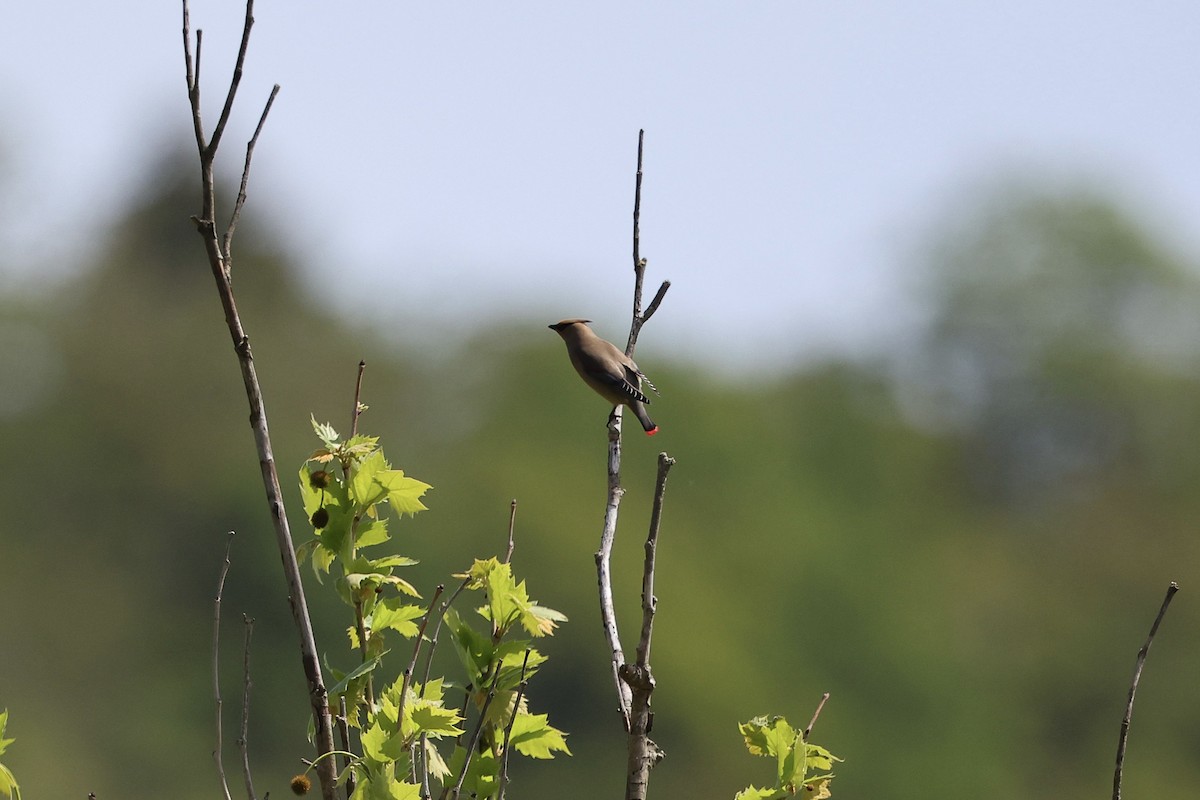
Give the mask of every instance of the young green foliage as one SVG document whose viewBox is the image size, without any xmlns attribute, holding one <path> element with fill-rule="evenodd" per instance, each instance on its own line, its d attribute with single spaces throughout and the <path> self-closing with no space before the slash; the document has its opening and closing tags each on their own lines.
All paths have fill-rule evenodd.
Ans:
<svg viewBox="0 0 1200 800">
<path fill-rule="evenodd" d="M 20 800 L 20 793 L 18 784 L 13 774 L 4 764 L 0 763 L 0 793 L 8 797 Z M 6 709 L 0 713 L 0 756 L 4 753 L 9 745 L 16 740 L 8 739 L 4 738 L 8 717 L 8 711 Z"/>
<path fill-rule="evenodd" d="M 822 800 L 831 796 L 829 785 L 834 776 L 831 770 L 834 762 L 843 761 L 824 748 L 805 741 L 803 732 L 794 730 L 782 716 L 760 716 L 738 725 L 750 754 L 776 759 L 776 782 L 773 788 L 748 787 L 737 794 L 734 800 L 781 800 L 801 794 L 808 800 Z"/>
<path fill-rule="evenodd" d="M 355 612 L 355 623 L 347 628 L 349 645 L 361 655 L 361 663 L 347 673 L 325 665 L 335 682 L 329 696 L 346 698 L 349 724 L 358 728 L 361 753 L 350 760 L 357 782 L 352 800 L 417 798 L 425 776 L 448 789 L 461 784 L 461 796 L 494 797 L 499 791 L 507 747 L 529 758 L 546 759 L 568 751 L 564 733 L 550 725 L 546 715 L 529 713 L 525 685 L 547 658 L 531 647 L 532 639 L 551 635 L 567 617 L 530 599 L 525 582 L 515 579 L 511 565 L 494 558 L 476 561 L 463 577 L 465 590 L 484 592 L 484 603 L 476 610 L 485 623 L 481 631 L 445 605 L 444 621 L 467 678 L 457 687 L 440 678 L 416 680 L 407 670 L 380 690 L 386 633 L 416 638 L 435 608 L 406 601 L 420 596 L 414 587 L 392 572 L 417 561 L 401 555 L 368 556 L 364 551 L 390 541 L 388 507 L 400 518 L 425 510 L 421 499 L 430 486 L 390 467 L 376 437 L 355 436 L 343 442 L 335 429 L 313 420 L 313 428 L 322 445 L 306 461 L 299 474 L 303 504 L 315 536 L 298 550 L 301 558 L 310 558 L 318 581 L 334 575 L 333 588 Z M 467 701 L 446 702 L 445 693 L 450 689 L 465 691 Z M 454 742 L 448 758 L 437 746 Z"/>
</svg>

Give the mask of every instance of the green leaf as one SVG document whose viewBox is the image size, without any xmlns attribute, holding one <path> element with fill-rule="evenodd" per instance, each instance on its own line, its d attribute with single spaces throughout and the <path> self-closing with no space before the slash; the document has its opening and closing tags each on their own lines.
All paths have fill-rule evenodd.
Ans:
<svg viewBox="0 0 1200 800">
<path fill-rule="evenodd" d="M 425 609 L 419 606 L 411 604 L 404 604 L 399 597 L 390 597 L 380 601 L 371 615 L 370 626 L 373 631 L 395 630 L 408 639 L 417 635 L 419 629 L 415 621 L 421 618 L 425 613 Z"/>
<path fill-rule="evenodd" d="M 474 753 L 470 761 L 460 797 L 492 797 L 497 790 L 500 765 L 490 749 Z M 463 747 L 456 746 L 448 765 L 452 775 L 460 775 L 467 757 Z"/>
<path fill-rule="evenodd" d="M 353 502 L 360 508 L 364 509 L 381 501 L 386 495 L 386 488 L 376 480 L 376 475 L 387 469 L 387 463 L 381 450 L 376 450 L 360 462 L 354 469 L 350 483 L 350 496 Z"/>
<path fill-rule="evenodd" d="M 386 488 L 387 496 L 387 502 L 399 516 L 406 514 L 413 515 L 428 508 L 419 500 L 432 486 L 416 479 L 408 477 L 400 470 L 390 470 L 377 476 L 377 481 Z"/>
<path fill-rule="evenodd" d="M 389 539 L 387 519 L 374 519 L 364 525 L 360 525 L 356 533 L 356 544 L 360 549 L 385 542 Z"/>
<path fill-rule="evenodd" d="M 419 732 L 425 733 L 431 737 L 438 738 L 446 736 L 456 736 L 465 732 L 456 724 L 463 720 L 455 709 L 441 708 L 429 703 L 417 703 L 412 705 L 410 717 Z"/>
<path fill-rule="evenodd" d="M 388 651 L 383 651 L 385 652 L 359 665 L 344 677 L 333 687 L 327 690 L 329 695 L 337 695 L 342 693 L 350 682 L 356 678 L 372 671 L 378 667 L 382 658 Z"/>
<path fill-rule="evenodd" d="M 0 764 L 0 792 L 10 798 L 14 797 L 18 800 L 20 800 L 20 794 L 19 787 L 12 772 L 2 764 Z"/>
<path fill-rule="evenodd" d="M 750 786 L 740 792 L 735 796 L 735 800 L 780 800 L 786 795 L 781 791 L 776 789 L 768 788 L 759 789 L 753 786 Z"/>
<path fill-rule="evenodd" d="M 369 562 L 374 568 L 379 569 L 388 568 L 398 566 L 411 566 L 419 564 L 419 560 L 404 556 L 395 555 L 373 560 Z"/>
<path fill-rule="evenodd" d="M 389 730 L 377 720 L 362 734 L 361 739 L 364 755 L 376 761 L 396 761 L 404 757 L 407 750 L 405 738 L 397 732 Z"/>
<path fill-rule="evenodd" d="M 549 725 L 547 715 L 533 715 L 518 712 L 513 723 L 510 745 L 522 754 L 532 758 L 543 759 L 551 759 L 556 751 L 571 754 L 565 740 L 565 733 Z"/>
<path fill-rule="evenodd" d="M 394 767 L 391 762 L 375 764 L 365 764 L 358 772 L 360 780 L 351 800 L 420 800 L 420 786 L 396 779 L 394 775 Z"/>
<path fill-rule="evenodd" d="M 318 423 L 315 418 L 315 415 L 310 415 L 312 425 L 315 434 L 329 449 L 335 449 L 338 443 L 340 438 L 337 432 L 327 423 Z"/>
<path fill-rule="evenodd" d="M 442 781 L 451 774 L 450 770 L 448 766 L 432 741 L 425 741 L 426 764 L 429 775 L 440 781 Z"/>
<path fill-rule="evenodd" d="M 4 739 L 5 729 L 6 729 L 9 713 L 7 709 L 0 713 L 0 756 L 4 753 L 9 744 L 13 743 L 16 739 Z"/>
</svg>

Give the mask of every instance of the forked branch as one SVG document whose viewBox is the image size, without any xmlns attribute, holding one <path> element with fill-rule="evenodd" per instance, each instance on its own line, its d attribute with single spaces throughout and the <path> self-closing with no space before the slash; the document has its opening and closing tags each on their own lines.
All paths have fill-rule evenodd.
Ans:
<svg viewBox="0 0 1200 800">
<path fill-rule="evenodd" d="M 324 800 L 336 798 L 336 767 L 333 759 L 320 757 L 334 750 L 330 713 L 317 650 L 273 455 L 264 401 L 249 342 L 239 317 L 231 286 L 232 264 L 232 237 L 243 205 L 253 150 L 278 90 L 276 85 L 261 115 L 253 137 L 248 144 L 240 189 L 229 224 L 223 237 L 218 233 L 216 222 L 217 201 L 213 166 L 218 148 L 230 117 L 242 75 L 253 21 L 253 0 L 247 0 L 244 25 L 234 72 L 219 119 L 210 140 L 206 140 L 201 113 L 200 75 L 199 70 L 202 35 L 197 30 L 195 60 L 192 55 L 188 0 L 183 0 L 183 41 L 188 95 L 201 170 L 202 212 L 193 218 L 202 237 L 239 364 L 250 408 L 250 422 L 254 435 L 266 497 L 284 570 L 293 618 L 299 634 L 302 664 L 307 681 L 316 734 L 317 772 Z"/>
<path fill-rule="evenodd" d="M 615 540 L 620 500 L 624 493 L 620 480 L 621 444 L 621 408 L 617 407 L 610 419 L 608 441 L 608 492 L 600 549 L 594 554 L 597 566 L 602 624 L 610 650 L 612 671 L 624 728 L 628 735 L 628 766 L 626 790 L 626 800 L 642 800 L 646 795 L 650 768 L 662 758 L 662 752 L 648 737 L 652 723 L 650 698 L 655 685 L 649 662 L 651 638 L 656 602 L 653 592 L 656 547 L 667 473 L 675 461 L 664 453 L 659 455 L 659 470 L 643 574 L 642 625 L 634 664 L 627 664 L 620 639 L 614 607 L 611 580 L 611 554 Z M 670 286 L 669 281 L 664 281 L 646 310 L 642 310 L 642 296 L 646 262 L 640 251 L 640 216 L 643 173 L 644 131 L 639 131 L 633 219 L 633 255 L 635 278 L 632 319 L 626 354 L 632 358 L 642 326 L 656 311 Z"/>
</svg>

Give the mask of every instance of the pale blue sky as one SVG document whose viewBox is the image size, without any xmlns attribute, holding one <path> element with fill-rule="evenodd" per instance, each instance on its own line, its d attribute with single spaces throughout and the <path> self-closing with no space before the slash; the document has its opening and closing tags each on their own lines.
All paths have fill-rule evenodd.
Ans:
<svg viewBox="0 0 1200 800">
<path fill-rule="evenodd" d="M 641 239 L 652 289 L 664 277 L 675 285 L 642 348 L 691 355 L 720 341 L 728 364 L 771 355 L 870 350 L 905 323 L 900 268 L 919 236 L 977 180 L 1005 166 L 1114 184 L 1137 214 L 1170 230 L 1200 221 L 1200 7 L 1193 2 L 851 2 L 491 3 L 329 2 L 259 0 L 247 71 L 224 157 L 232 170 L 273 82 L 283 87 L 257 151 L 246 225 L 266 214 L 291 238 L 312 276 L 343 299 L 363 295 L 377 320 L 430 318 L 437 323 L 529 314 L 536 320 L 585 315 L 613 339 L 627 328 L 630 287 L 630 219 L 637 129 L 648 130 Z M 102 4 L 67 1 L 7 3 L 0 28 L 0 265 L 7 283 L 25 280 L 16 264 L 55 274 L 70 269 L 145 176 L 143 159 L 158 155 L 169 140 L 189 141 L 178 2 L 146 0 Z M 216 119 L 241 27 L 241 5 L 230 0 L 193 0 L 192 23 L 205 31 L 203 73 L 208 124 Z"/>
</svg>

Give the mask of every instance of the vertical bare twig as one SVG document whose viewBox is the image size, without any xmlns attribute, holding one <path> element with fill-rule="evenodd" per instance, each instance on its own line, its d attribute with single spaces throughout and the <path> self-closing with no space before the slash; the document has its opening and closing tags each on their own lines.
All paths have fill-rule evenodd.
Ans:
<svg viewBox="0 0 1200 800">
<path fill-rule="evenodd" d="M 490 705 L 495 700 L 496 690 L 501 672 L 500 664 L 498 662 L 493 676 L 468 744 L 465 748 L 465 759 L 455 786 L 448 792 L 442 793 L 452 800 L 459 798 L 471 762 L 475 754 Z"/>
<path fill-rule="evenodd" d="M 437 602 L 444 590 L 444 584 L 438 584 L 422 621 L 414 642 L 413 652 L 409 663 L 404 671 L 397 713 L 397 718 L 402 720 L 407 699 L 407 695 L 416 666 L 424 638 L 425 631 L 437 607 Z"/>
<path fill-rule="evenodd" d="M 248 731 L 250 690 L 252 685 L 250 674 L 250 661 L 251 643 L 254 620 L 243 613 L 244 625 L 243 676 L 243 691 L 241 715 L 241 726 L 240 735 L 237 743 L 241 755 L 243 774 L 248 800 L 256 800 L 248 754 Z"/>
<path fill-rule="evenodd" d="M 230 566 L 230 555 L 234 533 L 230 531 L 228 535 L 226 552 L 219 575 L 214 604 L 212 650 L 213 687 L 215 706 L 216 742 L 213 755 L 225 800 L 232 800 L 223 764 L 223 745 L 222 702 L 219 677 L 219 644 L 221 605 L 224 585 Z"/>
<path fill-rule="evenodd" d="M 206 141 L 201 114 L 200 76 L 198 71 L 201 37 L 197 31 L 196 60 L 192 59 L 188 1 L 183 0 L 183 38 L 187 87 L 195 137 L 201 167 L 202 213 L 193 219 L 202 238 L 223 308 L 227 326 L 237 355 L 250 409 L 250 422 L 254 435 L 264 487 L 282 561 L 293 618 L 299 635 L 303 669 L 307 680 L 316 738 L 317 772 L 324 800 L 336 800 L 336 765 L 333 759 L 319 757 L 334 750 L 331 718 L 319 658 L 273 455 L 264 401 L 249 342 L 238 313 L 231 285 L 231 238 L 219 238 L 216 222 L 215 156 L 231 112 L 241 78 L 253 20 L 253 0 L 247 0 L 245 22 L 234 71 L 221 114 L 210 141 Z M 248 146 L 243 178 L 247 181 L 252 151 L 276 93 L 274 89 Z M 231 224 L 235 224 L 241 204 L 236 202 Z"/>
<path fill-rule="evenodd" d="M 650 665 L 650 658 L 653 624 L 657 603 L 654 593 L 654 579 L 657 546 L 667 475 L 676 461 L 665 453 L 659 453 L 658 472 L 649 531 L 645 546 L 642 597 L 642 625 L 634 665 L 625 665 L 621 672 L 622 679 L 632 688 L 632 700 L 628 747 L 627 800 L 644 800 L 647 794 L 649 771 L 662 757 L 662 752 L 648 736 L 652 728 L 653 713 L 650 709 L 655 682 Z"/>
<path fill-rule="evenodd" d="M 366 364 L 365 360 L 359 361 L 354 396 L 354 404 L 352 416 L 351 437 L 357 435 L 358 422 L 361 412 L 366 408 L 361 402 L 361 395 L 362 385 Z"/>
<path fill-rule="evenodd" d="M 508 771 L 511 735 L 517 713 L 519 712 L 524 693 L 527 688 L 527 682 L 526 675 L 529 656 L 531 651 L 528 647 L 525 652 L 521 669 L 521 679 L 513 702 L 513 706 L 510 717 L 504 733 L 502 762 L 497 800 L 504 800 L 506 788 L 509 780 Z"/>
<path fill-rule="evenodd" d="M 508 527 L 508 540 L 504 563 L 510 563 L 515 547 L 514 531 L 517 506 L 517 501 L 515 498 L 511 501 L 510 508 L 510 515 Z"/>
<path fill-rule="evenodd" d="M 356 788 L 356 777 L 353 770 L 348 770 L 351 763 L 351 742 L 347 714 L 346 696 L 343 694 L 339 696 L 339 710 L 336 720 L 338 735 L 341 742 L 343 753 L 341 757 L 341 766 L 346 775 L 346 794 L 347 798 L 352 796 Z"/>
<path fill-rule="evenodd" d="M 597 566 L 602 624 L 610 647 L 613 675 L 617 691 L 619 708 L 629 740 L 626 800 L 642 800 L 646 797 L 649 771 L 664 755 L 648 737 L 653 721 L 650 700 L 655 684 L 649 661 L 653 622 L 656 603 L 653 588 L 656 548 L 666 477 L 674 460 L 664 453 L 659 455 L 659 467 L 650 532 L 646 545 L 642 598 L 643 620 L 634 665 L 626 663 L 616 620 L 611 587 L 611 552 L 615 539 L 620 500 L 624 493 L 620 480 L 621 442 L 621 410 L 619 406 L 610 417 L 608 429 L 608 493 L 600 548 L 595 555 Z M 669 281 L 664 281 L 647 309 L 642 309 L 643 285 L 647 261 L 640 253 L 640 219 L 644 148 L 644 131 L 639 131 L 633 219 L 633 256 L 635 280 L 631 326 L 625 354 L 632 358 L 642 326 L 657 310 L 670 286 Z"/>
<path fill-rule="evenodd" d="M 1179 587 L 1175 582 L 1171 582 L 1158 612 L 1152 624 L 1146 641 L 1138 653 L 1125 711 L 1120 729 L 1113 786 L 1113 800 L 1120 800 L 1124 761 L 1128 731 L 1130 725 L 1136 691 L 1148 652 L 1162 620 L 1172 599 Z"/>
</svg>

